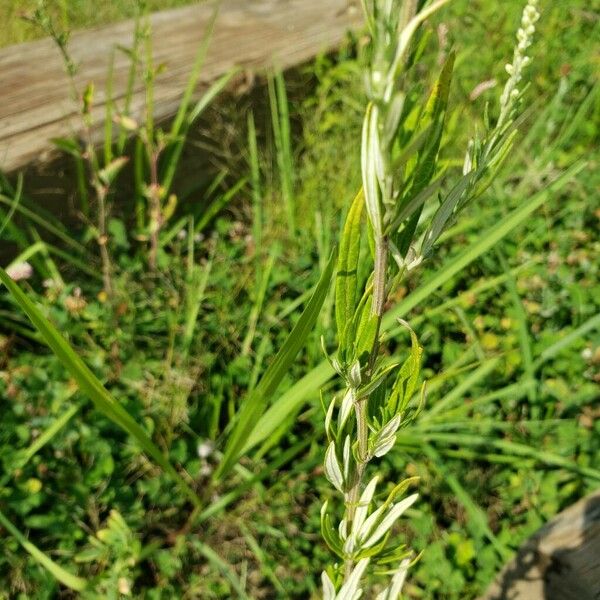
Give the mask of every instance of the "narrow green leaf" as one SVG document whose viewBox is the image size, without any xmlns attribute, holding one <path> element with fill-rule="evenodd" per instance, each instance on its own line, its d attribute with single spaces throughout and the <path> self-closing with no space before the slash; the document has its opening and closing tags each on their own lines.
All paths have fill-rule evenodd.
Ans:
<svg viewBox="0 0 600 600">
<path fill-rule="evenodd" d="M 81 389 L 92 401 L 97 409 L 134 438 L 145 452 L 172 478 L 182 491 L 196 506 L 200 506 L 201 502 L 198 496 L 178 473 L 140 425 L 117 401 L 107 390 L 52 324 L 25 294 L 8 276 L 4 270 L 0 268 L 0 281 L 4 284 L 63 365 L 70 373 Z"/>
<path fill-rule="evenodd" d="M 581 337 L 590 331 L 600 327 L 600 313 L 590 318 L 584 323 L 550 346 L 543 351 L 533 365 L 534 370 L 538 369 L 539 367 L 575 342 Z"/>
<path fill-rule="evenodd" d="M 493 439 L 488 436 L 458 433 L 434 433 L 423 429 L 418 432 L 418 439 L 423 442 L 436 442 L 436 444 L 443 444 L 456 445 L 462 448 L 466 446 L 480 448 L 487 452 L 495 449 L 506 455 L 531 458 L 544 465 L 558 467 L 584 476 L 600 482 L 600 470 L 590 467 L 582 466 L 572 459 L 544 450 L 539 450 L 529 445 L 510 441 L 506 439 Z"/>
<path fill-rule="evenodd" d="M 501 359 L 494 357 L 481 364 L 481 366 L 471 373 L 445 396 L 428 409 L 426 414 L 423 417 L 424 420 L 429 420 L 442 413 L 446 409 L 452 408 L 455 402 L 462 402 L 465 395 L 478 383 L 488 377 L 498 365 Z"/>
<path fill-rule="evenodd" d="M 533 345 L 529 329 L 525 308 L 518 292 L 516 278 L 511 272 L 503 253 L 497 248 L 497 255 L 503 270 L 507 277 L 506 286 L 514 308 L 514 312 L 518 326 L 518 336 L 524 373 L 526 379 L 530 381 L 535 381 L 535 376 L 533 364 Z M 536 387 L 528 387 L 528 399 L 535 412 L 539 411 L 539 407 L 533 406 L 536 402 L 537 392 Z"/>
<path fill-rule="evenodd" d="M 169 149 L 168 158 L 165 162 L 164 173 L 162 177 L 162 184 L 166 190 L 170 190 L 173 182 L 189 130 L 196 120 L 213 101 L 226 87 L 234 75 L 238 72 L 237 69 L 233 69 L 222 76 L 210 86 L 191 110 L 182 123 L 172 133 L 174 142 L 173 147 Z"/>
<path fill-rule="evenodd" d="M 85 590 L 87 586 L 87 581 L 67 571 L 57 564 L 49 557 L 28 540 L 6 517 L 0 510 L 0 525 L 6 529 L 37 562 L 41 565 L 54 577 L 61 583 L 72 590 L 79 591 Z"/>
<path fill-rule="evenodd" d="M 203 231 L 216 215 L 228 205 L 236 196 L 241 189 L 247 184 L 247 178 L 242 178 L 233 186 L 220 196 L 215 199 L 211 202 L 206 210 L 198 220 L 198 222 L 195 228 L 196 233 Z"/>
<path fill-rule="evenodd" d="M 333 271 L 334 259 L 332 255 L 306 308 L 272 363 L 266 371 L 261 380 L 244 402 L 237 416 L 237 422 L 228 441 L 221 463 L 215 473 L 214 478 L 218 480 L 226 475 L 237 461 L 249 438 L 263 412 L 265 405 L 273 395 L 314 327 L 320 311 L 328 292 Z"/>
<path fill-rule="evenodd" d="M 275 145 L 277 165 L 282 198 L 286 210 L 288 222 L 288 231 L 292 235 L 296 228 L 295 219 L 294 179 L 290 124 L 289 119 L 289 110 L 285 82 L 283 75 L 279 70 L 274 77 L 269 77 L 267 81 L 274 141 Z"/>
<path fill-rule="evenodd" d="M 370 354 L 375 343 L 379 327 L 379 321 L 377 316 L 372 314 L 371 310 L 373 298 L 371 290 L 366 297 L 366 301 L 361 303 L 352 323 L 357 323 L 352 332 L 352 337 L 355 347 L 354 356 L 360 360 L 366 355 Z"/>
<path fill-rule="evenodd" d="M 317 395 L 322 386 L 332 377 L 334 371 L 329 362 L 325 360 L 297 382 L 276 401 L 265 413 L 260 419 L 257 425 L 249 436 L 243 448 L 243 453 L 245 453 L 268 438 L 288 417 L 290 413 L 299 408 L 308 396 Z"/>
<path fill-rule="evenodd" d="M 412 184 L 404 198 L 399 203 L 400 210 L 427 187 L 435 174 L 439 149 L 443 132 L 455 57 L 454 53 L 451 53 L 443 66 L 437 81 L 428 100 L 426 107 L 417 127 L 418 131 L 430 130 L 428 143 L 417 153 L 413 167 Z M 411 243 L 422 211 L 423 203 L 413 212 L 405 229 L 401 232 L 397 245 L 402 255 L 406 254 Z"/>
<path fill-rule="evenodd" d="M 115 159 L 98 172 L 98 176 L 101 181 L 107 186 L 112 185 L 120 172 L 129 161 L 128 157 L 120 157 Z"/>
<path fill-rule="evenodd" d="M 40 434 L 28 448 L 19 453 L 18 465 L 20 469 L 44 446 L 52 440 L 79 410 L 80 406 L 73 404 L 62 415 L 55 419 L 49 427 Z M 70 392 L 67 398 L 70 398 L 74 392 Z"/>
<path fill-rule="evenodd" d="M 405 321 L 400 320 L 401 325 L 409 331 L 411 339 L 411 349 L 409 355 L 398 372 L 398 374 L 393 386 L 388 403 L 389 411 L 388 416 L 391 417 L 400 412 L 404 411 L 407 407 L 415 392 L 420 374 L 421 360 L 423 349 L 420 345 L 415 332 Z"/>
<path fill-rule="evenodd" d="M 290 448 L 283 452 L 270 462 L 257 474 L 244 481 L 240 482 L 229 492 L 221 496 L 200 513 L 196 519 L 194 519 L 194 523 L 202 523 L 220 513 L 228 506 L 246 494 L 247 491 L 252 488 L 256 489 L 262 481 L 271 476 L 277 471 L 289 463 L 296 464 L 297 460 L 292 463 L 292 460 L 297 458 L 308 446 L 313 441 L 307 438 L 295 444 Z"/>
<path fill-rule="evenodd" d="M 232 567 L 224 560 L 211 548 L 199 540 L 195 540 L 194 544 L 211 565 L 221 572 L 229 582 L 241 600 L 250 600 L 244 589 L 244 586 Z"/>
<path fill-rule="evenodd" d="M 348 213 L 341 238 L 336 277 L 335 307 L 338 336 L 340 348 L 344 354 L 347 347 L 346 332 L 348 323 L 352 321 L 356 307 L 356 301 L 358 281 L 357 274 L 360 250 L 361 228 L 361 218 L 364 205 L 364 196 L 361 190 L 355 198 Z"/>
</svg>

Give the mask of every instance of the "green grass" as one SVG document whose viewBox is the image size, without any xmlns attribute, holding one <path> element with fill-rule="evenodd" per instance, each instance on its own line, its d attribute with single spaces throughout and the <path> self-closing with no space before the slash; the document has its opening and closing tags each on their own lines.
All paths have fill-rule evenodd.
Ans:
<svg viewBox="0 0 600 600">
<path fill-rule="evenodd" d="M 120 0 L 112 1 L 102 0 L 98 2 L 91 0 L 46 0 L 52 12 L 59 20 L 63 24 L 72 29 L 80 29 L 98 26 L 134 17 L 138 0 Z M 39 29 L 23 18 L 35 10 L 39 0 L 0 0 L 0 20 L 3 24 L 0 34 L 0 47 L 25 42 L 43 37 Z M 143 0 L 145 5 L 149 11 L 159 11 L 202 2 L 206 0 Z"/>
<path fill-rule="evenodd" d="M 318 387 L 329 379 L 329 364 L 322 365 L 321 336 L 331 345 L 336 322 L 329 297 L 296 360 L 279 374 L 278 391 L 264 398 L 271 411 L 245 440 L 246 455 L 216 487 L 209 484 L 223 453 L 237 454 L 226 445 L 244 400 L 260 401 L 261 379 L 310 299 L 338 237 L 342 216 L 360 186 L 359 139 L 363 108 L 361 70 L 351 42 L 334 57 L 321 57 L 287 77 L 292 151 L 273 136 L 268 89 L 257 88 L 251 123 L 239 108 L 245 99 L 221 100 L 207 108 L 198 138 L 217 153 L 219 175 L 205 195 L 195 190 L 172 219 L 188 234 L 165 230 L 161 268 L 148 272 L 145 247 L 117 210 L 110 225 L 115 294 L 114 305 L 103 297 L 94 235 L 60 223 L 30 202 L 27 180 L 1 183 L 0 227 L 13 257 L 25 251 L 36 275 L 20 285 L 109 391 L 206 504 L 195 512 L 170 475 L 156 466 L 141 442 L 93 408 L 8 294 L 0 290 L 0 515 L 0 598 L 51 598 L 62 588 L 53 575 L 79 578 L 100 597 L 115 597 L 128 585 L 134 598 L 188 597 L 215 598 L 247 597 L 319 598 L 319 572 L 331 557 L 320 536 L 319 510 L 323 498 L 333 497 L 321 470 L 324 440 Z M 406 584 L 407 598 L 475 599 L 519 543 L 557 512 L 599 485 L 597 456 L 600 451 L 597 388 L 600 377 L 600 289 L 598 267 L 599 187 L 597 58 L 582 41 L 591 39 L 598 18 L 584 1 L 545 4 L 527 98 L 538 99 L 503 176 L 444 238 L 437 257 L 397 292 L 391 313 L 409 320 L 426 350 L 423 365 L 431 410 L 404 431 L 381 467 L 386 480 L 419 475 L 421 498 L 397 534 L 423 555 Z M 459 1 L 441 15 L 458 55 L 443 161 L 451 169 L 459 169 L 465 144 L 477 126 L 485 102 L 496 97 L 497 87 L 470 101 L 469 95 L 479 82 L 502 75 L 521 4 Z M 387 324 L 389 353 L 402 358 L 410 341 L 403 327 Z M 515 224 L 491 251 L 487 234 L 501 222 Z M 547 193 L 548 184 L 583 159 L 587 166 Z M 290 237 L 288 204 L 292 184 L 296 224 Z M 436 51 L 424 56 L 424 66 L 437 64 Z M 49 278 L 64 280 L 64 287 L 42 285 Z M 223 207 L 217 215 L 207 204 L 211 198 Z M 132 189 L 126 171 L 116 183 Z M 540 204 L 525 220 L 513 218 Z M 217 147 L 221 136 L 229 141 L 227 151 Z M 202 237 L 193 233 L 203 223 Z"/>
</svg>

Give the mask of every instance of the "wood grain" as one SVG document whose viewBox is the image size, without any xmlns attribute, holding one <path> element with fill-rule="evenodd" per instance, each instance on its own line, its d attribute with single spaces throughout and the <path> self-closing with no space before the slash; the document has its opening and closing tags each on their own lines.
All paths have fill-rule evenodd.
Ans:
<svg viewBox="0 0 600 600">
<path fill-rule="evenodd" d="M 252 70 L 274 66 L 285 68 L 305 62 L 320 52 L 332 49 L 342 41 L 348 30 L 361 24 L 360 12 L 351 0 L 223 0 L 201 77 L 200 89 L 236 65 Z M 54 137 L 64 137 L 78 132 L 77 108 L 69 92 L 69 84 L 59 52 L 49 39 L 0 49 L 0 169 L 11 172 L 35 160 L 47 160 L 51 145 L 48 140 Z M 189 77 L 197 50 L 202 41 L 213 10 L 211 6 L 203 4 L 157 13 L 151 16 L 154 64 L 165 65 L 157 79 L 155 95 L 155 118 L 163 119 L 173 115 Z M 132 47 L 134 21 L 127 21 L 73 34 L 68 47 L 77 66 L 76 86 L 80 91 L 91 81 L 96 89 L 93 112 L 94 120 L 100 124 L 105 113 L 106 89 L 110 53 L 118 46 Z M 115 51 L 113 97 L 118 104 L 123 98 L 131 60 L 123 51 Z M 145 106 L 143 84 L 137 84 L 133 103 L 133 115 L 139 117 Z"/>
<path fill-rule="evenodd" d="M 590 496 L 581 500 L 554 518 L 526 542 L 512 561 L 505 567 L 487 593 L 481 600 L 600 600 L 600 490 Z"/>
</svg>

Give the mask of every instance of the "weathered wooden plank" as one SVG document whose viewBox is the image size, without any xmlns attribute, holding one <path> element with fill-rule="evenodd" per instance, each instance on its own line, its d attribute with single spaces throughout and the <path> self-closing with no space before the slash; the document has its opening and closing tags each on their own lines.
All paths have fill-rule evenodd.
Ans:
<svg viewBox="0 0 600 600">
<path fill-rule="evenodd" d="M 360 13 L 351 0 L 223 0 L 210 47 L 201 77 L 200 86 L 205 85 L 234 66 L 255 69 L 274 65 L 284 68 L 299 64 L 339 44 L 348 30 L 360 24 Z M 47 140 L 78 132 L 77 108 L 70 97 L 68 80 L 59 53 L 50 40 L 41 40 L 0 50 L 0 169 L 11 171 L 35 160 L 47 160 L 51 146 Z M 175 112 L 212 12 L 211 5 L 201 4 L 151 15 L 154 63 L 165 65 L 165 70 L 157 77 L 155 95 L 155 116 L 159 119 L 167 118 Z M 73 34 L 70 41 L 70 51 L 78 68 L 76 83 L 79 90 L 92 80 L 96 88 L 93 116 L 100 123 L 105 112 L 106 88 L 110 52 L 117 46 L 131 47 L 135 23 L 127 21 Z M 124 52 L 115 52 L 113 96 L 117 102 L 123 98 L 130 62 Z M 134 116 L 144 111 L 144 88 L 138 83 L 132 105 Z"/>
<path fill-rule="evenodd" d="M 598 600 L 600 596 L 600 490 L 572 506 L 550 521 L 525 543 L 516 556 L 503 570 L 482 600 Z"/>
</svg>

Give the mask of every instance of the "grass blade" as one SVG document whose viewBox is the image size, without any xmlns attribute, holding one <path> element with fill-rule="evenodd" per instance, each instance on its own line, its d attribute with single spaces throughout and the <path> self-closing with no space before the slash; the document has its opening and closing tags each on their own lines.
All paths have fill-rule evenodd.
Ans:
<svg viewBox="0 0 600 600">
<path fill-rule="evenodd" d="M 293 176 L 293 163 L 291 145 L 291 138 L 289 118 L 289 109 L 285 83 L 282 73 L 278 72 L 275 77 L 268 79 L 268 89 L 277 163 L 279 173 L 282 196 L 287 215 L 289 234 L 293 236 L 296 227 L 295 216 Z"/>
<path fill-rule="evenodd" d="M 221 462 L 213 477 L 218 480 L 229 472 L 246 446 L 248 438 L 256 427 L 259 419 L 268 400 L 272 396 L 314 327 L 328 292 L 333 272 L 334 259 L 333 254 L 327 266 L 320 279 L 316 289 L 298 322 L 289 335 L 282 347 L 256 387 L 244 402 L 237 416 L 237 421 L 229 439 Z"/>
<path fill-rule="evenodd" d="M 200 541 L 196 539 L 195 544 L 198 550 L 207 560 L 210 564 L 224 575 L 238 595 L 241 600 L 249 600 L 249 598 L 245 591 L 241 582 L 231 566 L 227 563 L 211 548 Z"/>
<path fill-rule="evenodd" d="M 61 415 L 54 420 L 51 425 L 38 436 L 32 444 L 19 455 L 19 468 L 21 468 L 44 446 L 51 441 L 79 410 L 80 406 L 73 404 Z M 74 394 L 75 390 L 68 394 L 68 399 Z"/>
<path fill-rule="evenodd" d="M 440 414 L 444 409 L 451 408 L 454 402 L 458 401 L 476 384 L 487 377 L 496 367 L 501 359 L 497 358 L 491 358 L 485 362 L 478 368 L 470 374 L 451 391 L 427 410 L 421 419 L 428 420 Z"/>
<path fill-rule="evenodd" d="M 87 586 L 87 581 L 67 571 L 57 564 L 49 557 L 28 540 L 6 517 L 0 510 L 0 525 L 5 528 L 38 563 L 42 566 L 54 577 L 65 586 L 71 589 L 79 592 L 85 590 Z"/>
<path fill-rule="evenodd" d="M 584 323 L 543 351 L 533 365 L 533 369 L 536 370 L 546 362 L 556 356 L 556 355 L 576 341 L 588 332 L 600 327 L 600 314 L 596 314 Z"/>
<path fill-rule="evenodd" d="M 258 322 L 263 306 L 268 286 L 270 282 L 272 270 L 280 250 L 276 245 L 271 251 L 264 267 L 264 271 L 258 287 L 251 312 L 248 321 L 248 329 L 242 344 L 241 355 L 246 357 L 250 352 L 255 335 Z"/>
<path fill-rule="evenodd" d="M 516 278 L 511 273 L 506 259 L 501 251 L 497 248 L 497 255 L 503 270 L 508 276 L 506 284 L 510 297 L 514 307 L 514 313 L 516 317 L 518 326 L 518 336 L 523 366 L 524 373 L 527 380 L 535 380 L 535 376 L 533 362 L 532 340 L 530 335 L 526 312 L 518 292 Z M 537 389 L 534 387 L 529 387 L 528 399 L 532 407 L 534 417 L 539 416 L 539 406 L 535 406 L 537 395 Z"/>
</svg>

